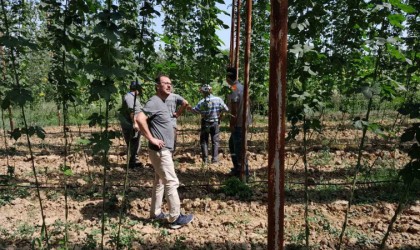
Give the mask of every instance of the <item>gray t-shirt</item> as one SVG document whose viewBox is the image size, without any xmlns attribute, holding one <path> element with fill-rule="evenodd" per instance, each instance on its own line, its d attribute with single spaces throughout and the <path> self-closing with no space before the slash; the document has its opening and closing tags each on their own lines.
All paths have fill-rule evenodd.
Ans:
<svg viewBox="0 0 420 250">
<path fill-rule="evenodd" d="M 165 147 L 171 151 L 173 151 L 174 145 L 174 134 L 171 117 L 173 117 L 169 111 L 166 103 L 167 99 L 163 100 L 156 95 L 151 97 L 145 105 L 142 110 L 148 118 L 148 123 L 149 129 L 153 137 L 157 138 L 164 141 Z M 159 148 L 149 142 L 149 148 L 156 151 L 159 151 Z"/>
<path fill-rule="evenodd" d="M 244 93 L 244 87 L 241 83 L 237 81 L 235 85 L 232 88 L 232 92 L 228 97 L 228 103 L 231 105 L 238 105 L 237 116 L 235 127 L 242 127 L 243 116 L 244 110 L 243 111 Z M 252 117 L 249 109 L 250 103 L 248 103 L 247 114 L 247 118 L 246 125 L 248 126 L 252 121 Z"/>
<path fill-rule="evenodd" d="M 135 99 L 135 95 L 131 92 L 128 92 L 128 93 L 124 95 L 122 102 L 122 106 L 120 110 L 119 117 L 120 123 L 123 129 L 127 129 L 128 130 L 133 128 L 133 122 L 131 118 L 131 113 L 134 113 L 134 115 L 138 114 L 141 110 L 142 106 L 139 101 L 139 97 L 138 95 Z M 135 100 L 135 106 L 134 103 L 134 98 Z"/>
<path fill-rule="evenodd" d="M 178 106 L 182 104 L 183 103 L 185 99 L 181 96 L 177 94 L 171 93 L 167 98 L 165 101 L 166 104 L 171 115 L 171 120 L 173 125 L 173 129 L 177 127 L 177 118 L 173 115 L 176 111 Z"/>
</svg>

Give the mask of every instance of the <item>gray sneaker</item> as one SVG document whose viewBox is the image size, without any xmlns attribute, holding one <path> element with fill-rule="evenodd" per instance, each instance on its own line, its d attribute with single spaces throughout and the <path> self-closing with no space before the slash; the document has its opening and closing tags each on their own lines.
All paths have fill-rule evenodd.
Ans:
<svg viewBox="0 0 420 250">
<path fill-rule="evenodd" d="M 191 214 L 186 215 L 180 214 L 176 221 L 170 224 L 170 228 L 173 229 L 177 229 L 188 224 L 193 221 L 195 215 Z"/>
<path fill-rule="evenodd" d="M 162 212 L 160 214 L 154 217 L 151 217 L 152 220 L 165 220 L 168 216 L 168 215 Z"/>
</svg>

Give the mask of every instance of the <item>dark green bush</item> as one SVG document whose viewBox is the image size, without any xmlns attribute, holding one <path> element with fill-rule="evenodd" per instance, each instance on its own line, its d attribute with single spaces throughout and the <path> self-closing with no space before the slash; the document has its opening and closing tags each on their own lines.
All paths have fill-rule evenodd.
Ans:
<svg viewBox="0 0 420 250">
<path fill-rule="evenodd" d="M 222 189 L 221 187 L 221 192 L 225 193 L 228 196 L 236 196 L 240 199 L 243 200 L 247 200 L 251 198 L 253 193 L 250 187 L 245 183 L 241 181 L 237 178 L 233 177 L 228 179 L 223 183 Z"/>
</svg>

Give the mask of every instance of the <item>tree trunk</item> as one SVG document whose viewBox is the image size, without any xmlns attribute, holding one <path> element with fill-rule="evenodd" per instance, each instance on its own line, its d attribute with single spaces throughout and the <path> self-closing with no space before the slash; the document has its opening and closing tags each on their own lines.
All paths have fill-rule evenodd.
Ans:
<svg viewBox="0 0 420 250">
<path fill-rule="evenodd" d="M 12 114 L 11 106 L 9 106 L 8 109 L 9 115 L 10 131 L 13 131 L 14 129 L 13 112 Z"/>
</svg>

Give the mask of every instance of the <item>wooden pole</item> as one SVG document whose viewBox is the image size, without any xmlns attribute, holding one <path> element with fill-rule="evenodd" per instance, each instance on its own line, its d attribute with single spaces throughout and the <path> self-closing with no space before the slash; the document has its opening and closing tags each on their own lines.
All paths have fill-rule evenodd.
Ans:
<svg viewBox="0 0 420 250">
<path fill-rule="evenodd" d="M 284 207 L 285 199 L 284 195 L 285 167 L 285 139 L 286 83 L 287 57 L 287 16 L 288 0 L 271 0 L 270 63 L 269 103 L 269 139 L 268 166 L 268 238 L 267 249 L 284 249 Z"/>
<path fill-rule="evenodd" d="M 246 180 L 245 172 L 245 168 L 247 157 L 247 131 L 248 127 L 247 125 L 249 105 L 249 72 L 250 66 L 251 44 L 251 36 L 252 28 L 251 30 L 252 22 L 252 1 L 248 0 L 246 3 L 246 11 L 247 15 L 246 24 L 246 43 L 244 61 L 244 96 L 243 107 L 244 113 L 243 111 L 242 132 L 242 139 L 243 137 L 241 148 L 242 146 L 241 167 L 241 178 L 244 183 Z"/>
<path fill-rule="evenodd" d="M 229 66 L 232 67 L 233 67 L 234 63 L 234 53 L 235 35 L 235 1 L 237 0 L 232 0 L 232 4 L 231 19 L 231 28 L 230 41 L 230 45 L 229 64 L 230 62 Z"/>
<path fill-rule="evenodd" d="M 240 16 L 241 0 L 237 0 L 236 20 L 236 38 L 235 43 L 236 41 L 235 61 L 235 67 L 237 71 L 236 74 L 238 77 L 239 65 L 239 55 L 240 37 L 240 26 L 241 20 Z"/>
</svg>

